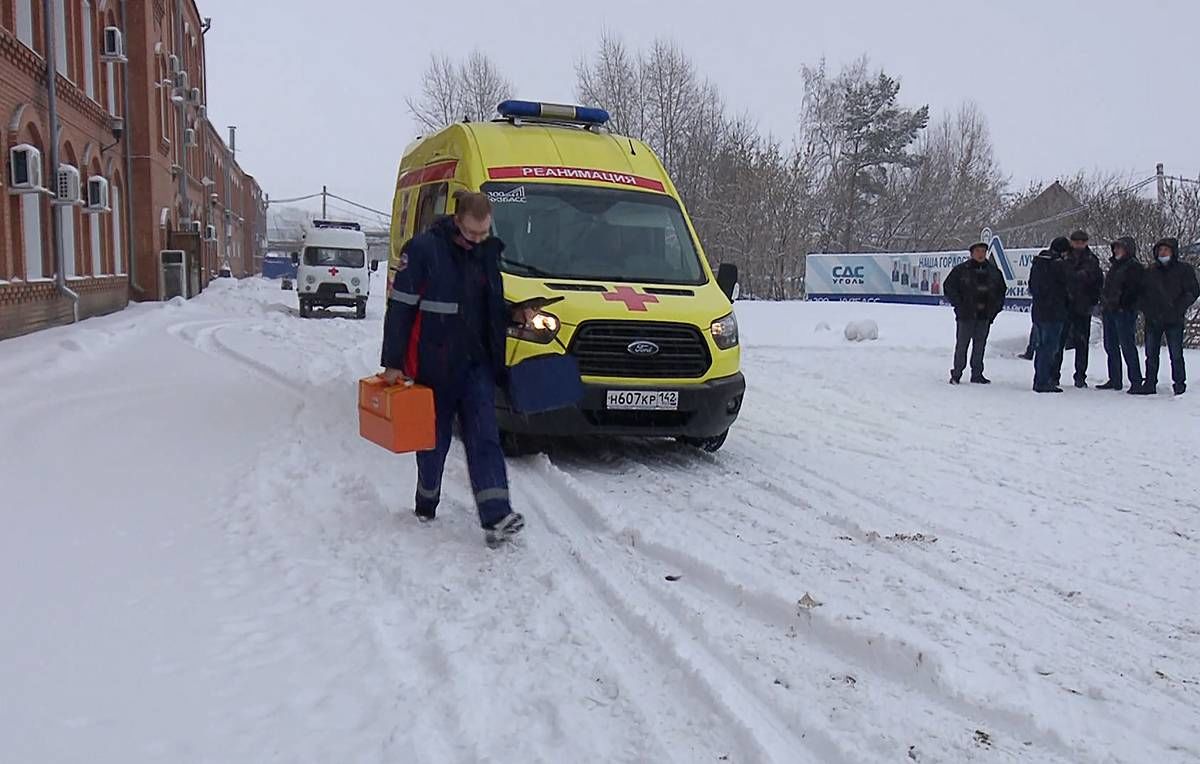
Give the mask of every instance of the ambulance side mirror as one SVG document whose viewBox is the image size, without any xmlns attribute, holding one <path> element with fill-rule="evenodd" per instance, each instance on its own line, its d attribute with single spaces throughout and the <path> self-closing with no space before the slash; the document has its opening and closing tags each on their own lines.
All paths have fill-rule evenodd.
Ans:
<svg viewBox="0 0 1200 764">
<path fill-rule="evenodd" d="M 372 260 L 370 266 L 370 271 L 374 272 L 378 271 L 379 265 L 379 260 Z"/>
<path fill-rule="evenodd" d="M 292 252 L 290 258 L 291 256 L 291 261 L 294 266 L 298 266 L 300 262 L 299 259 L 299 253 L 295 252 Z"/>
<path fill-rule="evenodd" d="M 738 282 L 739 274 L 737 265 L 722 262 L 719 266 L 716 278 L 718 286 L 731 302 L 735 301 L 739 293 Z"/>
</svg>

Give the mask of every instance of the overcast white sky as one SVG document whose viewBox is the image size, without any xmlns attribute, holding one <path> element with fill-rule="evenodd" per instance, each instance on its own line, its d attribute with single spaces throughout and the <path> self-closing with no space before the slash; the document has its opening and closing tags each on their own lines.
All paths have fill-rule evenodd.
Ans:
<svg viewBox="0 0 1200 764">
<path fill-rule="evenodd" d="M 239 160 L 273 198 L 283 198 L 318 191 L 323 183 L 342 195 L 387 211 L 402 148 L 417 133 L 403 100 L 415 91 L 431 52 L 464 53 L 476 46 L 493 56 L 522 98 L 573 102 L 575 60 L 595 49 L 602 28 L 612 29 L 635 48 L 662 36 L 675 40 L 722 90 L 731 110 L 750 113 L 764 131 L 791 137 L 802 93 L 800 67 L 826 57 L 834 69 L 864 53 L 902 82 L 901 99 L 908 105 L 929 104 L 935 117 L 972 98 L 989 117 L 998 157 L 1016 185 L 1096 168 L 1149 176 L 1161 160 L 1170 174 L 1200 174 L 1200 3 L 1195 0 L 746 0 L 716 3 L 687 0 L 607 0 L 603 3 L 452 0 L 198 0 L 201 14 L 214 17 L 208 42 L 210 116 L 218 128 L 238 124 Z"/>
</svg>

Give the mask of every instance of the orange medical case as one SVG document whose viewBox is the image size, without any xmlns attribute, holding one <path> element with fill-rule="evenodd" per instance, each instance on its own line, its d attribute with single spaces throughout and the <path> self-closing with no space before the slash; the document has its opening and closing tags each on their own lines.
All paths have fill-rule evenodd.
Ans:
<svg viewBox="0 0 1200 764">
<path fill-rule="evenodd" d="M 380 376 L 373 376 L 359 381 L 359 419 L 361 436 L 392 452 L 403 453 L 432 450 L 436 444 L 434 393 L 429 388 L 418 385 L 400 385 L 388 386 Z"/>
</svg>

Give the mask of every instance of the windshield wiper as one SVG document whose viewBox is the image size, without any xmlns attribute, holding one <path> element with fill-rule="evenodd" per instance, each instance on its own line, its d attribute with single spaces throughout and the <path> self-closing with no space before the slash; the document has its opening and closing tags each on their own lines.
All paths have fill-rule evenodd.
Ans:
<svg viewBox="0 0 1200 764">
<path fill-rule="evenodd" d="M 510 269 L 517 269 L 521 271 L 526 275 L 544 277 L 555 277 L 555 274 L 547 270 L 525 263 L 504 258 L 500 258 L 500 264 Z"/>
</svg>

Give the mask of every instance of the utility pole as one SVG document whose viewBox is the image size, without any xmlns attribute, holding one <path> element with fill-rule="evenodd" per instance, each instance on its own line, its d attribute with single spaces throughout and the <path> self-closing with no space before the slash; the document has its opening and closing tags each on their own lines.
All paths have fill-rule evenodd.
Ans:
<svg viewBox="0 0 1200 764">
<path fill-rule="evenodd" d="M 1157 187 L 1157 203 L 1160 208 L 1164 205 L 1165 200 L 1166 188 L 1164 166 L 1163 162 L 1156 165 Z"/>
<path fill-rule="evenodd" d="M 322 219 L 327 219 L 327 197 L 328 195 L 327 186 L 323 186 L 322 195 Z"/>
</svg>

